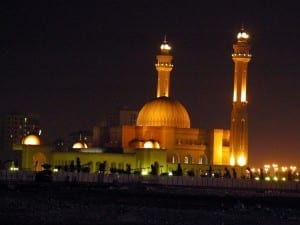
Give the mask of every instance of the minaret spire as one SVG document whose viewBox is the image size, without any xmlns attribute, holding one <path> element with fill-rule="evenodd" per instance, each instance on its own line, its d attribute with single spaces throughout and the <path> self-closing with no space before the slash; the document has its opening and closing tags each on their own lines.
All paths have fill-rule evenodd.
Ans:
<svg viewBox="0 0 300 225">
<path fill-rule="evenodd" d="M 163 43 L 167 43 L 167 35 L 165 33 L 164 38 L 164 39 Z"/>
<path fill-rule="evenodd" d="M 250 62 L 252 55 L 250 54 L 249 35 L 245 30 L 243 24 L 240 31 L 237 35 L 237 42 L 233 46 L 233 51 L 232 58 L 234 62 L 234 77 L 233 100 L 233 106 L 231 116 L 231 124 L 230 147 L 230 164 L 233 165 L 237 164 L 244 167 L 248 162 L 248 131 L 247 94 L 247 79 L 248 63 Z"/>
<path fill-rule="evenodd" d="M 166 96 L 164 97 L 169 97 L 170 81 L 170 74 L 173 68 L 172 59 L 174 58 L 170 55 L 171 47 L 168 43 L 165 34 L 164 39 L 164 40 L 160 47 L 161 52 L 160 53 L 156 58 L 157 58 L 157 62 L 155 65 L 158 72 L 157 94 L 156 96 L 159 97 Z"/>
</svg>

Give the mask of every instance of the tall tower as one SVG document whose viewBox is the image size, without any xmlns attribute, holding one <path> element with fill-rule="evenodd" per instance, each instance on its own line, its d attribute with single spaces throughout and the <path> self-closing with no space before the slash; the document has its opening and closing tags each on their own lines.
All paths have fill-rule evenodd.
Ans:
<svg viewBox="0 0 300 225">
<path fill-rule="evenodd" d="M 247 76 L 248 64 L 251 59 L 249 40 L 249 34 L 245 32 L 243 26 L 241 30 L 237 35 L 237 43 L 233 45 L 233 52 L 232 57 L 234 64 L 234 77 L 233 100 L 233 106 L 231 116 L 231 126 L 230 149 L 230 164 L 233 165 L 237 164 L 241 166 L 248 164 L 248 128 L 247 97 Z"/>
<path fill-rule="evenodd" d="M 171 47 L 167 44 L 166 36 L 163 42 L 160 47 L 161 51 L 161 54 L 156 57 L 157 58 L 157 62 L 155 65 L 158 72 L 158 73 L 157 96 L 155 97 L 163 97 L 161 96 L 169 97 L 170 79 L 170 72 L 172 71 L 173 67 L 172 61 L 173 57 L 170 54 Z"/>
</svg>

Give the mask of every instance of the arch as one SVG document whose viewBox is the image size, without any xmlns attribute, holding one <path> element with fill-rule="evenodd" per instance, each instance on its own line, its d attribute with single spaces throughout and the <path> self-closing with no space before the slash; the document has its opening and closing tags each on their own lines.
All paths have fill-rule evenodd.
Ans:
<svg viewBox="0 0 300 225">
<path fill-rule="evenodd" d="M 207 156 L 205 154 L 203 155 L 202 155 L 199 157 L 198 164 L 207 164 L 208 162 Z"/>
<path fill-rule="evenodd" d="M 124 163 L 123 162 L 119 162 L 118 165 L 118 169 L 120 170 L 124 170 Z"/>
<path fill-rule="evenodd" d="M 187 154 L 189 155 L 185 155 L 184 158 L 184 164 L 192 164 L 193 163 L 193 159 L 191 155 Z"/>
<path fill-rule="evenodd" d="M 34 171 L 42 171 L 43 169 L 42 165 L 46 163 L 46 156 L 41 152 L 35 152 L 37 153 L 33 154 L 32 159 L 32 167 Z"/>
<path fill-rule="evenodd" d="M 176 154 L 172 154 L 171 157 L 171 163 L 178 164 L 176 163 L 180 163 L 180 159 L 178 155 Z"/>
</svg>

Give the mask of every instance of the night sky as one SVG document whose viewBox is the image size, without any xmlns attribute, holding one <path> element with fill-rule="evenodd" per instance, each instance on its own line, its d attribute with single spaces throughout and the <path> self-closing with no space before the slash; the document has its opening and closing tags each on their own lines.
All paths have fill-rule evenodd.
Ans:
<svg viewBox="0 0 300 225">
<path fill-rule="evenodd" d="M 0 96 L 1 106 L 0 113 L 15 112 L 30 112 L 40 114 L 44 140 L 49 143 L 57 137 L 64 137 L 74 131 L 90 129 L 101 121 L 105 113 L 120 106 L 127 106 L 137 110 L 156 95 L 157 73 L 154 66 L 161 42 L 166 34 L 169 44 L 173 47 L 174 67 L 171 77 L 171 96 L 181 102 L 190 113 L 192 128 L 230 128 L 230 118 L 232 103 L 233 75 L 232 44 L 236 42 L 236 35 L 243 23 L 246 30 L 250 33 L 253 58 L 249 64 L 248 78 L 249 146 L 250 165 L 261 165 L 266 162 L 284 164 L 295 164 L 300 168 L 300 90 L 300 19 L 299 8 L 287 1 L 254 1 L 178 1 L 109 0 L 95 1 L 45 1 L 9 1 L 1 3 L 0 12 Z"/>
</svg>

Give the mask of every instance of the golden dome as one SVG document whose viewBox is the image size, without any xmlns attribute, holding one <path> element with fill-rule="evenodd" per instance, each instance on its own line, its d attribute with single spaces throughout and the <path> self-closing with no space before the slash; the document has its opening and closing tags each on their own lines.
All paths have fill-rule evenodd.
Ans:
<svg viewBox="0 0 300 225">
<path fill-rule="evenodd" d="M 27 145 L 40 145 L 40 138 L 37 136 L 32 134 L 30 135 L 29 135 L 23 138 L 22 143 L 22 144 Z"/>
<path fill-rule="evenodd" d="M 72 147 L 74 149 L 84 149 L 88 148 L 87 144 L 83 142 L 79 141 L 77 142 L 75 142 Z"/>
<path fill-rule="evenodd" d="M 152 139 L 150 140 L 149 140 L 145 142 L 143 147 L 146 148 L 152 148 L 159 149 L 160 147 L 160 146 L 159 142 Z"/>
<path fill-rule="evenodd" d="M 163 96 L 163 97 L 156 98 L 146 103 L 140 111 L 137 118 L 137 126 L 161 126 L 181 128 L 190 128 L 190 120 L 189 115 L 187 111 L 183 105 L 179 101 L 173 100 L 168 97 Z"/>
</svg>

